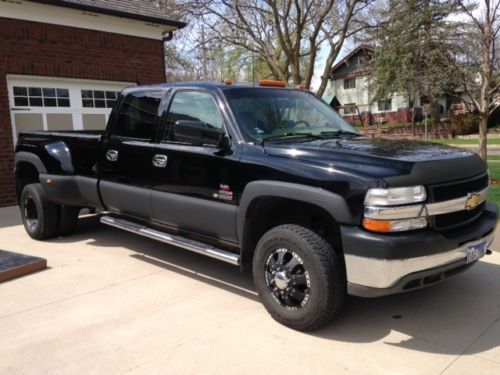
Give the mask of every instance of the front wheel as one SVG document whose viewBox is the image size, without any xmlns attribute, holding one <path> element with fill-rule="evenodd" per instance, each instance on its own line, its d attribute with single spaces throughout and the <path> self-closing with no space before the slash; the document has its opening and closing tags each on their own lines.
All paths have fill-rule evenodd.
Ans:
<svg viewBox="0 0 500 375">
<path fill-rule="evenodd" d="M 309 331 L 317 329 L 328 323 L 339 311 L 343 303 L 346 293 L 346 278 L 344 269 L 338 255 L 327 241 L 309 229 L 296 225 L 287 224 L 276 227 L 266 232 L 257 245 L 253 261 L 253 270 L 254 282 L 260 297 L 266 309 L 275 320 L 291 328 L 303 331 Z"/>
</svg>

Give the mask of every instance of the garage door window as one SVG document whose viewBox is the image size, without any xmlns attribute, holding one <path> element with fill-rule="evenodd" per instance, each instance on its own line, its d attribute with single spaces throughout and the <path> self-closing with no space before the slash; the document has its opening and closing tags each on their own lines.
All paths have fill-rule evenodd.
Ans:
<svg viewBox="0 0 500 375">
<path fill-rule="evenodd" d="M 70 107 L 69 90 L 61 88 L 48 88 L 15 86 L 13 89 L 15 106 L 28 107 Z"/>
<path fill-rule="evenodd" d="M 119 94 L 117 91 L 90 90 L 81 90 L 82 100 L 82 106 L 85 108 L 112 108 L 114 105 Z"/>
</svg>

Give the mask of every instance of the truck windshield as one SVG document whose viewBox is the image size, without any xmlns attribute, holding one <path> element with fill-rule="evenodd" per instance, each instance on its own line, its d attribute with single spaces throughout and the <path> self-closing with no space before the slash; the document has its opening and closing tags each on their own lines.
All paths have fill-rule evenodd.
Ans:
<svg viewBox="0 0 500 375">
<path fill-rule="evenodd" d="M 246 140 L 250 142 L 284 139 L 291 137 L 296 138 L 324 138 L 350 135 L 354 136 L 358 135 L 355 129 L 345 122 L 336 111 L 320 99 L 308 92 L 299 90 L 257 88 L 233 88 L 223 91 L 236 118 L 242 133 Z"/>
</svg>

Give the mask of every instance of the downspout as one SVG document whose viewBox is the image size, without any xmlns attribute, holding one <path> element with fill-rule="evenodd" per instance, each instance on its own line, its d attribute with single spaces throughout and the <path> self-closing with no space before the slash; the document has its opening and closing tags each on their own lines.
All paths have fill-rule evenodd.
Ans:
<svg viewBox="0 0 500 375">
<path fill-rule="evenodd" d="M 163 34 L 162 42 L 163 44 L 163 60 L 162 58 L 163 64 L 163 69 L 164 81 L 167 82 L 166 60 L 166 49 L 165 44 L 173 39 L 173 31 L 164 31 Z"/>
</svg>

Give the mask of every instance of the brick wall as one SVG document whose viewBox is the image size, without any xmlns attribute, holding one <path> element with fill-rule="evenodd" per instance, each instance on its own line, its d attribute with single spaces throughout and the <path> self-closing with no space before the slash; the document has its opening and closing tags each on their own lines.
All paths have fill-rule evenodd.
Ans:
<svg viewBox="0 0 500 375">
<path fill-rule="evenodd" d="M 378 124 L 395 123 L 408 123 L 412 122 L 412 114 L 409 108 L 401 108 L 396 111 L 386 112 L 372 113 L 364 111 L 360 113 L 356 113 L 351 115 L 344 115 L 343 118 L 351 124 L 361 123 L 365 126 Z M 422 121 L 422 115 L 421 108 L 416 108 L 415 113 L 415 121 Z"/>
<path fill-rule="evenodd" d="M 15 197 L 13 175 L 13 149 L 6 77 L 7 74 L 35 75 L 100 80 L 127 81 L 142 84 L 165 82 L 164 74 L 163 45 L 161 41 L 75 28 L 25 21 L 0 18 L 0 207 L 15 204 Z"/>
<path fill-rule="evenodd" d="M 358 129 L 360 133 L 365 136 L 378 137 L 392 139 L 425 139 L 425 126 L 421 125 L 414 125 L 413 128 L 410 126 L 401 126 L 390 128 L 382 129 L 375 127 L 367 127 L 360 129 Z M 429 125 L 427 128 L 427 135 L 428 139 L 452 139 L 452 130 L 450 125 L 440 124 L 438 125 Z"/>
</svg>

